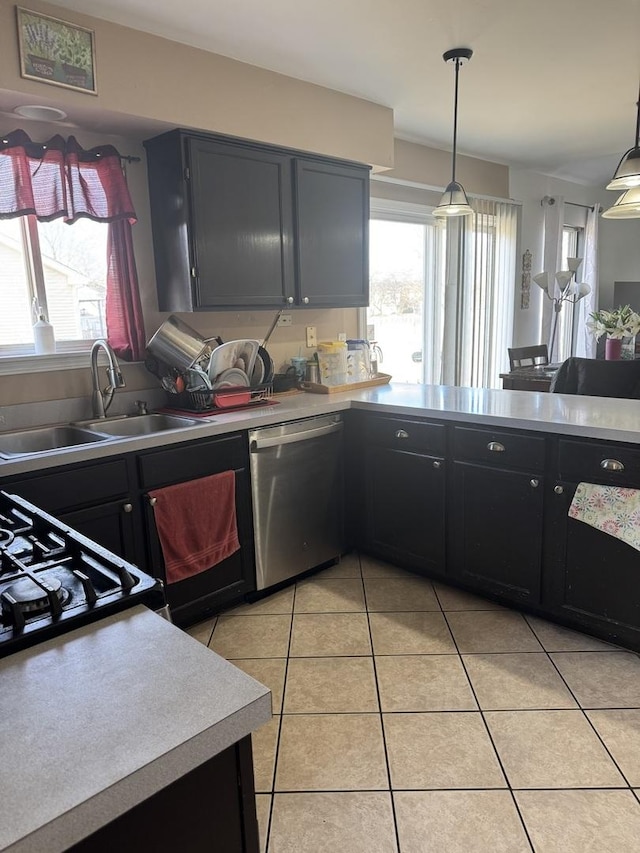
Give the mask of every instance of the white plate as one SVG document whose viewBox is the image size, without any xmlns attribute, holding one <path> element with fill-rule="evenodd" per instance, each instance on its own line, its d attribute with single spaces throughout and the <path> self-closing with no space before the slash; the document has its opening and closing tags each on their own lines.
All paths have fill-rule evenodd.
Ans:
<svg viewBox="0 0 640 853">
<path fill-rule="evenodd" d="M 209 380 L 215 385 L 224 371 L 231 369 L 241 369 L 246 376 L 251 376 L 254 366 L 256 357 L 259 347 L 259 342 L 252 340 L 239 340 L 228 342 L 220 345 L 212 352 L 208 368 Z"/>
<path fill-rule="evenodd" d="M 243 370 L 236 368 L 229 368 L 231 369 L 224 370 L 218 377 L 214 385 L 214 390 L 218 390 L 222 388 L 241 387 L 249 387 L 249 380 L 247 375 Z"/>
</svg>

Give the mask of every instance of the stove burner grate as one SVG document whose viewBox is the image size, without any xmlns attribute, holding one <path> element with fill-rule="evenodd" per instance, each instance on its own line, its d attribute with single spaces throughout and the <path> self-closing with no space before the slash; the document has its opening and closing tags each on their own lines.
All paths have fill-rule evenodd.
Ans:
<svg viewBox="0 0 640 853">
<path fill-rule="evenodd" d="M 3 605 L 10 604 L 11 608 L 17 603 L 24 615 L 43 612 L 51 609 L 52 595 L 63 606 L 69 598 L 70 593 L 57 578 L 43 579 L 36 581 L 32 577 L 26 576 L 11 584 L 2 594 Z"/>
</svg>

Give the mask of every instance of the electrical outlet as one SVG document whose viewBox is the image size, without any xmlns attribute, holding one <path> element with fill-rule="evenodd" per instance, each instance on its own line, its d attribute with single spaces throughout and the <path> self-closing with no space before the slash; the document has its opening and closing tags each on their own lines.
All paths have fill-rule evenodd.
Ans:
<svg viewBox="0 0 640 853">
<path fill-rule="evenodd" d="M 277 326 L 292 326 L 292 314 L 281 314 L 278 320 Z"/>
<path fill-rule="evenodd" d="M 315 326 L 306 326 L 306 345 L 309 349 L 317 346 L 317 332 Z"/>
<path fill-rule="evenodd" d="M 367 327 L 367 339 L 371 341 L 376 339 L 375 338 L 375 326 L 372 324 L 368 324 Z"/>
<path fill-rule="evenodd" d="M 337 340 L 340 342 L 346 342 L 347 338 L 347 336 L 345 332 L 341 332 L 337 333 Z"/>
</svg>

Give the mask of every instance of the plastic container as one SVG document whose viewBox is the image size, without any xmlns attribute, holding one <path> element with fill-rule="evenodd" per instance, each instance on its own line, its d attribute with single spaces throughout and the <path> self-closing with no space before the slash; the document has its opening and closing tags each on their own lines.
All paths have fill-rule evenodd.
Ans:
<svg viewBox="0 0 640 853">
<path fill-rule="evenodd" d="M 36 355 L 41 355 L 54 354 L 56 351 L 55 339 L 53 326 L 46 321 L 42 311 L 38 316 L 37 322 L 33 326 L 34 346 Z"/>
<path fill-rule="evenodd" d="M 330 341 L 318 343 L 318 353 L 317 351 L 320 379 L 320 383 L 328 386 L 341 385 L 346 384 L 348 380 L 347 359 L 347 342 Z"/>
</svg>

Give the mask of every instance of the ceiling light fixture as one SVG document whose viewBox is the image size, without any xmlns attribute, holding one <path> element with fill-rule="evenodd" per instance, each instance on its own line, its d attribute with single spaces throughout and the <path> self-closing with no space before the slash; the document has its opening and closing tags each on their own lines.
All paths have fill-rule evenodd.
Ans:
<svg viewBox="0 0 640 853">
<path fill-rule="evenodd" d="M 23 105 L 14 108 L 13 112 L 25 118 L 36 120 L 47 121 L 52 122 L 61 121 L 67 118 L 67 114 L 62 110 L 54 107 L 42 105 Z"/>
<path fill-rule="evenodd" d="M 628 190 L 621 194 L 613 206 L 602 213 L 602 218 L 615 219 L 633 219 L 640 218 L 640 186 Z"/>
<path fill-rule="evenodd" d="M 433 215 L 437 217 L 453 217 L 469 215 L 473 213 L 472 209 L 465 191 L 461 184 L 456 181 L 457 116 L 458 110 L 458 79 L 460 66 L 471 59 L 473 52 L 470 48 L 455 48 L 444 52 L 443 57 L 444 61 L 455 63 L 454 123 L 453 130 L 452 180 L 446 188 L 438 206 L 433 210 Z"/>
<path fill-rule="evenodd" d="M 636 187 L 640 187 L 640 92 L 639 92 L 637 104 L 637 111 L 635 141 L 635 145 L 624 153 L 621 158 L 611 181 L 606 187 L 607 190 L 621 190 L 632 189 Z"/>
</svg>

